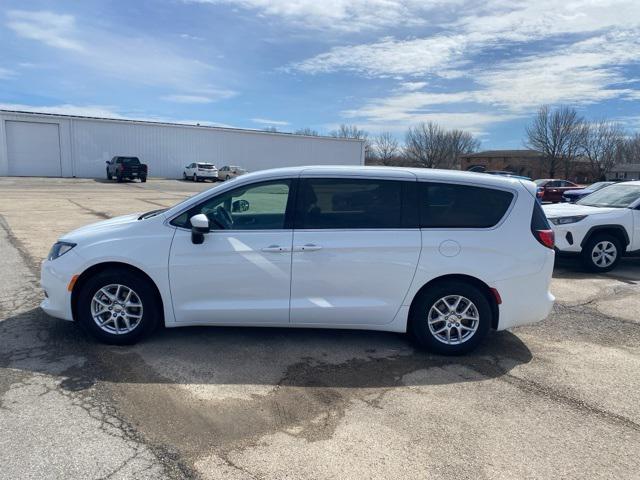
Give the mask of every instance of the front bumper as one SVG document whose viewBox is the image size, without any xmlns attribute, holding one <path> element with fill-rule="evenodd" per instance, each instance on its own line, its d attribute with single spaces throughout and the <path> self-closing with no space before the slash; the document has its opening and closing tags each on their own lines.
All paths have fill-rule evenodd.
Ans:
<svg viewBox="0 0 640 480">
<path fill-rule="evenodd" d="M 71 293 L 68 289 L 69 281 L 79 272 L 77 267 L 81 260 L 79 256 L 72 250 L 53 261 L 46 260 L 42 262 L 41 269 L 41 278 L 40 283 L 44 291 L 45 297 L 41 303 L 40 308 L 51 316 L 69 321 L 73 320 L 71 305 Z"/>
</svg>

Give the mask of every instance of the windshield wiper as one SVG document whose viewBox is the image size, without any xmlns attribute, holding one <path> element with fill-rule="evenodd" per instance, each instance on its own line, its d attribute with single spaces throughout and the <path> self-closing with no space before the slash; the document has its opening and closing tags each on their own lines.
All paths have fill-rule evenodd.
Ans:
<svg viewBox="0 0 640 480">
<path fill-rule="evenodd" d="M 161 208 L 163 209 L 158 209 L 147 212 L 138 217 L 138 220 L 142 220 L 145 219 L 150 218 L 164 212 L 165 211 L 169 209 L 167 208 Z"/>
</svg>

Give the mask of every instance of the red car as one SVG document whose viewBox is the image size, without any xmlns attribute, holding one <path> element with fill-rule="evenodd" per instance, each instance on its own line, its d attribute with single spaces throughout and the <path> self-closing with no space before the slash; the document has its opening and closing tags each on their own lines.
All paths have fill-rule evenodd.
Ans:
<svg viewBox="0 0 640 480">
<path fill-rule="evenodd" d="M 580 189 L 582 187 L 569 181 L 558 179 L 539 179 L 534 182 L 538 188 L 538 199 L 543 202 L 549 202 L 554 203 L 561 202 L 563 194 L 568 190 Z"/>
</svg>

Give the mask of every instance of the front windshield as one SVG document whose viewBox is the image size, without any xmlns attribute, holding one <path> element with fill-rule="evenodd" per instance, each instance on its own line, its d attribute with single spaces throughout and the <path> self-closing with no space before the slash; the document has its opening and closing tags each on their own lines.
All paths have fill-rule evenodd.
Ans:
<svg viewBox="0 0 640 480">
<path fill-rule="evenodd" d="M 606 186 L 611 184 L 611 182 L 597 182 L 585 188 L 585 190 L 590 191 L 594 191 L 594 192 L 603 188 Z"/>
<path fill-rule="evenodd" d="M 640 196 L 640 185 L 632 185 L 618 184 L 601 189 L 589 195 L 576 203 L 580 205 L 602 207 L 626 208 L 636 201 Z"/>
</svg>

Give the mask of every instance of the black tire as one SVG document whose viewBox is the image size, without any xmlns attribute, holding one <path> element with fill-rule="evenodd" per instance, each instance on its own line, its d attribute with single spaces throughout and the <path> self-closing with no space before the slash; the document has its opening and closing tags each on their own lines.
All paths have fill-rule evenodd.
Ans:
<svg viewBox="0 0 640 480">
<path fill-rule="evenodd" d="M 112 175 L 108 169 L 107 170 L 107 178 L 108 180 L 112 180 L 113 176 L 112 178 Z"/>
<path fill-rule="evenodd" d="M 123 177 L 119 175 L 117 175 L 116 179 L 118 183 L 122 183 L 123 181 Z"/>
<path fill-rule="evenodd" d="M 78 294 L 76 309 L 76 317 L 80 326 L 100 342 L 116 345 L 126 345 L 135 343 L 145 336 L 151 333 L 158 325 L 162 317 L 162 313 L 155 289 L 148 279 L 142 275 L 131 270 L 114 268 L 102 271 L 90 278 L 82 285 Z M 91 310 L 92 299 L 100 289 L 110 285 L 121 285 L 131 289 L 138 296 L 142 306 L 142 318 L 132 331 L 118 334 L 105 331 L 94 321 Z M 122 329 L 125 321 L 116 320 Z M 105 312 L 107 319 L 110 312 Z M 134 309 L 132 313 L 140 311 Z"/>
<path fill-rule="evenodd" d="M 183 180 L 185 180 L 186 182 L 187 178 L 186 172 L 183 172 Z"/>
<path fill-rule="evenodd" d="M 603 273 L 611 271 L 617 266 L 624 251 L 624 248 L 618 238 L 608 233 L 596 234 L 592 235 L 583 247 L 581 254 L 582 263 L 588 271 L 598 273 Z M 612 254 L 596 256 L 596 248 L 600 245 L 605 246 L 608 252 L 614 252 L 614 257 L 613 261 L 609 263 Z M 608 248 L 609 244 L 612 248 Z"/>
<path fill-rule="evenodd" d="M 193 182 L 198 182 L 198 179 L 197 174 L 194 173 L 192 177 Z"/>
<path fill-rule="evenodd" d="M 230 179 L 231 178 L 229 174 L 227 174 L 225 178 L 225 181 Z"/>
<path fill-rule="evenodd" d="M 146 183 L 147 179 L 147 177 L 146 176 L 142 176 L 141 178 L 140 176 L 140 179 L 142 183 Z"/>
<path fill-rule="evenodd" d="M 459 355 L 467 353 L 476 348 L 487 334 L 490 329 L 492 321 L 492 312 L 489 302 L 483 292 L 471 284 L 460 281 L 444 281 L 434 285 L 421 293 L 414 301 L 411 309 L 409 321 L 409 333 L 419 347 L 441 355 Z M 451 317 L 437 315 L 435 308 L 445 309 L 441 302 L 443 298 L 455 304 L 455 296 L 463 298 L 458 306 L 458 313 L 462 313 L 470 301 L 473 304 L 468 311 L 470 316 L 475 317 L 477 322 L 454 316 L 450 322 L 444 319 Z M 439 340 L 429 327 L 429 316 L 435 314 L 434 318 L 444 318 L 433 323 L 432 327 L 435 332 L 444 327 L 445 331 L 441 335 Z M 447 329 L 450 329 L 450 341 L 455 342 L 462 338 L 462 343 L 448 344 L 444 342 Z M 472 334 L 461 330 L 465 326 L 469 328 L 476 328 Z M 462 325 L 458 329 L 457 325 Z"/>
</svg>

